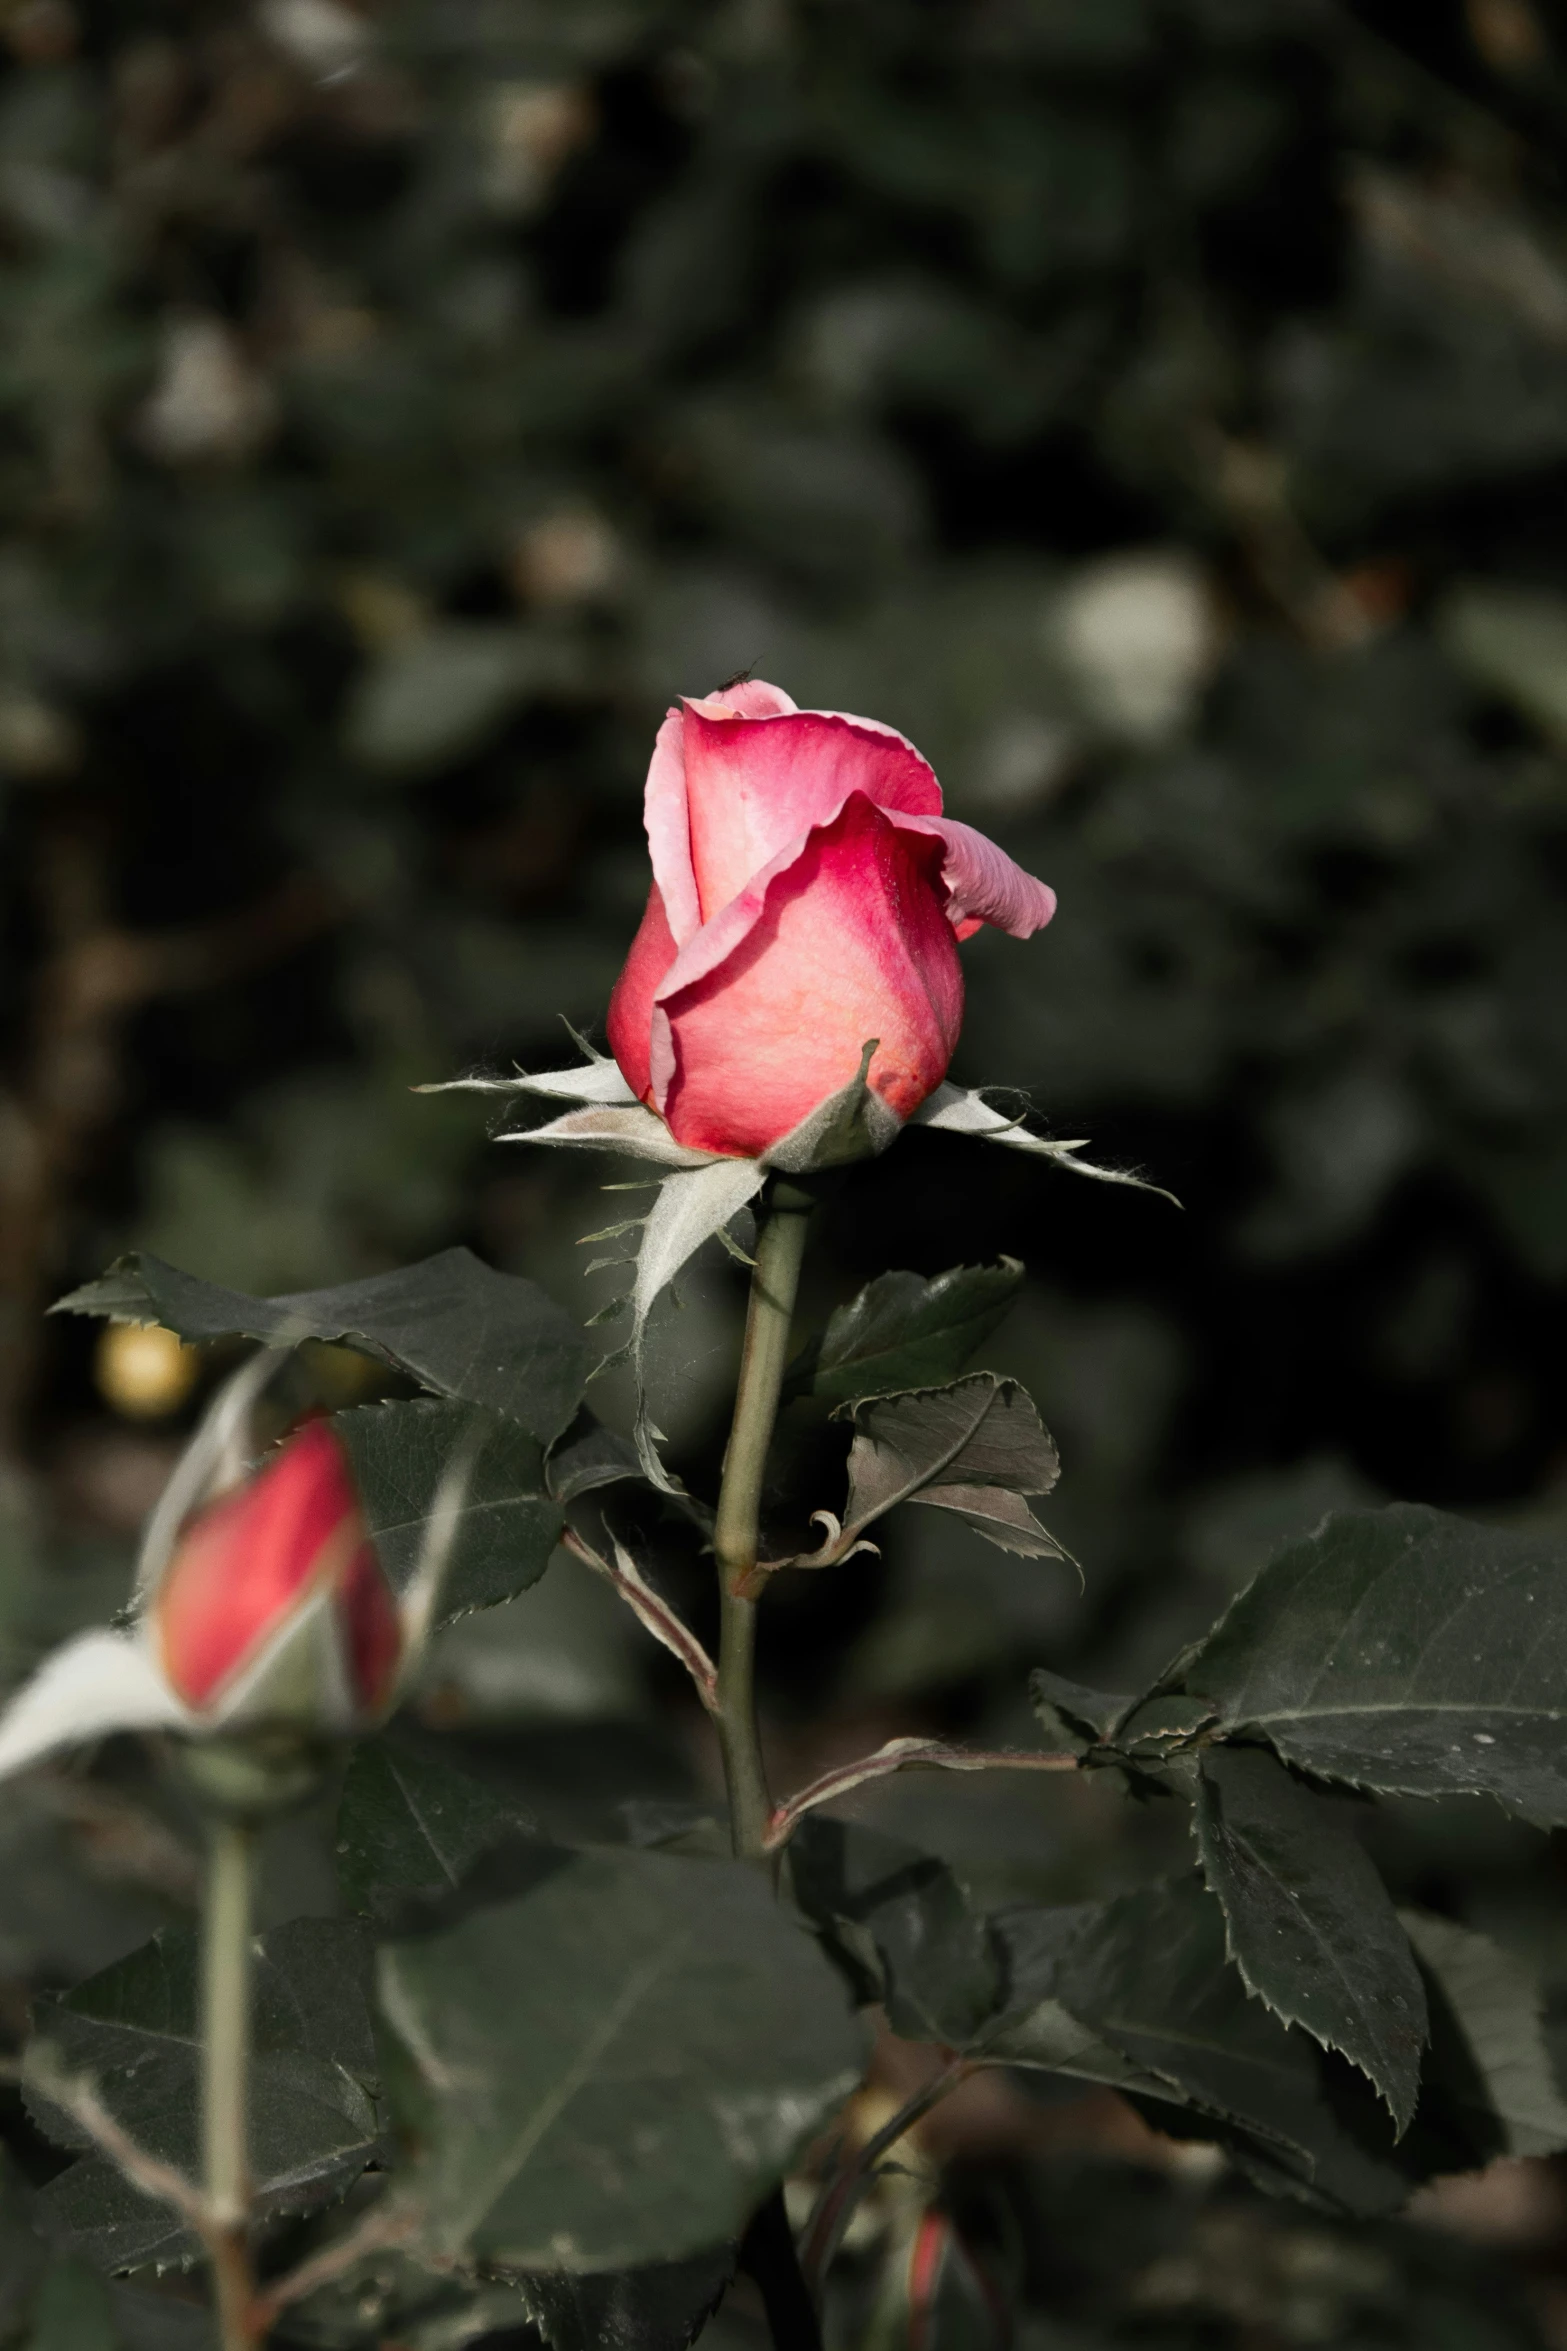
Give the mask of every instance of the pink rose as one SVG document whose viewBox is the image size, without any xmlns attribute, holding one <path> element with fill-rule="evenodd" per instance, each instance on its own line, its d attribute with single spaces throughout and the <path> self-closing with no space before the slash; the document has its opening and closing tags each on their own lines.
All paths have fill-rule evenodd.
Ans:
<svg viewBox="0 0 1567 2351">
<path fill-rule="evenodd" d="M 609 1005 L 608 1040 L 625 1079 L 686 1146 L 737 1156 L 759 1157 L 857 1076 L 865 1043 L 878 1039 L 868 1084 L 901 1122 L 944 1078 L 962 1026 L 963 984 L 956 944 L 987 921 L 1023 939 L 1051 920 L 1055 896 L 977 831 L 942 817 L 942 791 L 930 767 L 900 734 L 874 720 L 800 709 L 780 690 L 757 680 L 671 710 L 659 732 L 647 780 L 644 812 L 654 876 L 646 913 Z"/>
<path fill-rule="evenodd" d="M 360 1503 L 340 1444 L 322 1421 L 308 1423 L 246 1484 L 200 1511 L 183 1529 L 151 1603 L 152 1629 L 166 1679 L 177 1698 L 195 1709 L 227 1714 L 226 1700 L 292 1632 L 300 1634 L 309 1652 L 306 1679 L 336 1692 L 336 1708 L 350 1720 L 374 1717 L 390 1694 L 404 1647 L 399 1613 L 366 1530 Z M 246 1711 L 267 1712 L 270 1677 L 263 1672 Z M 297 1684 L 303 1657 L 289 1669 Z"/>
</svg>

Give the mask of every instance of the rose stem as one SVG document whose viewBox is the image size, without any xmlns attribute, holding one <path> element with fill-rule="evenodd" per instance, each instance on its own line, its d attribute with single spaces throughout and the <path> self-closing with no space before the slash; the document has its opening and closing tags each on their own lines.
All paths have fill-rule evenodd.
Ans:
<svg viewBox="0 0 1567 2351">
<path fill-rule="evenodd" d="M 757 1731 L 754 1672 L 760 1506 L 767 1456 L 776 1419 L 813 1195 L 782 1178 L 773 1179 L 759 1230 L 733 1421 L 725 1457 L 714 1539 L 719 1570 L 721 1617 L 715 1716 L 728 1789 L 733 1849 L 740 1858 L 763 1861 L 772 1809 Z M 820 2351 L 821 2337 L 812 2301 L 802 2279 L 780 2188 L 762 2204 L 746 2233 L 740 2257 L 761 2291 L 775 2351 Z"/>
<path fill-rule="evenodd" d="M 717 1672 L 716 1720 L 728 1791 L 733 1849 L 740 1858 L 764 1859 L 771 1808 L 757 1731 L 754 1674 L 760 1505 L 765 1468 L 780 1395 L 813 1195 L 784 1178 L 774 1178 L 767 1196 L 758 1236 L 733 1421 L 724 1462 L 714 1539 L 720 1582 L 721 1632 Z"/>
<path fill-rule="evenodd" d="M 248 2239 L 249 2184 L 247 2126 L 252 1953 L 250 1913 L 254 1831 L 249 1823 L 219 1814 L 210 1819 L 203 1953 L 204 2076 L 203 2095 L 205 2183 L 210 2223 L 209 2250 L 212 2258 L 222 2351 L 253 2351 L 258 2342 L 255 2286 Z"/>
</svg>

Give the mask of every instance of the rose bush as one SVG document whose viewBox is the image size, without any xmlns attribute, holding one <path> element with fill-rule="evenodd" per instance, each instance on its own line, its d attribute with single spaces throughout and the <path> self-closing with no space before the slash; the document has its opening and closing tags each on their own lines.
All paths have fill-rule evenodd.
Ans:
<svg viewBox="0 0 1567 2351">
<path fill-rule="evenodd" d="M 895 730 L 863 717 L 799 709 L 780 688 L 751 680 L 671 710 L 659 732 L 646 784 L 645 819 L 654 877 L 645 915 L 611 1001 L 607 1031 L 615 1058 L 635 1094 L 663 1117 L 680 1144 L 723 1154 L 758 1157 L 856 1077 L 865 1044 L 877 1040 L 868 1084 L 901 1121 L 942 1083 L 959 1036 L 964 998 L 957 944 L 987 922 L 1023 939 L 1051 920 L 1055 895 L 976 830 L 942 816 L 942 790 L 926 760 Z"/>
</svg>

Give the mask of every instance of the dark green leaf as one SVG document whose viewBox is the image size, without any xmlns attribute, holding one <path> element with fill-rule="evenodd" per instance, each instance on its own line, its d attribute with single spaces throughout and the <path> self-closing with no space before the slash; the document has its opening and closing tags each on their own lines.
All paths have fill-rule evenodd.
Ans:
<svg viewBox="0 0 1567 2351">
<path fill-rule="evenodd" d="M 454 1886 L 482 1851 L 531 1825 L 519 1808 L 470 1775 L 401 1741 L 383 1737 L 360 1744 L 346 1776 L 336 1824 L 339 1880 L 350 1908 L 373 1916 L 404 1899 L 437 1895 Z"/>
<path fill-rule="evenodd" d="M 850 1304 L 835 1311 L 821 1337 L 809 1343 L 790 1370 L 785 1394 L 808 1395 L 833 1405 L 919 1387 L 936 1386 L 955 1377 L 1007 1313 L 1022 1284 L 1025 1270 L 1018 1261 L 1004 1257 L 996 1267 L 957 1267 L 930 1279 L 903 1270 L 885 1273 L 864 1287 Z"/>
<path fill-rule="evenodd" d="M 861 1975 L 865 1996 L 883 2001 L 893 2030 L 907 2038 L 961 2044 L 970 2041 L 999 2006 L 1003 1983 L 998 1946 L 986 1920 L 976 1914 L 945 1862 L 917 1847 L 862 1825 L 815 1814 L 802 1819 L 789 1846 L 789 1870 L 795 1895 L 805 1913 L 826 1931 Z"/>
<path fill-rule="evenodd" d="M 1212 1704 L 1227 1728 L 1258 1730 L 1289 1760 L 1316 1774 L 1371 1788 L 1430 1796 L 1462 1791 L 1490 1794 L 1511 1810 L 1542 1824 L 1567 1822 L 1567 1546 L 1556 1536 L 1504 1532 L 1410 1505 L 1332 1515 L 1314 1536 L 1279 1555 L 1241 1595 L 1188 1663 L 1186 1687 Z"/>
<path fill-rule="evenodd" d="M 34 2198 L 9 2151 L 0 2148 L 0 2339 L 9 2343 L 49 2262 L 49 2250 L 36 2225 Z"/>
<path fill-rule="evenodd" d="M 1131 1707 L 1116 1727 L 1113 1743 L 1117 1750 L 1136 1760 L 1158 1761 L 1179 1754 L 1212 1719 L 1212 1708 L 1204 1701 L 1161 1690 Z"/>
<path fill-rule="evenodd" d="M 108 2280 L 81 2259 L 67 2257 L 54 2263 L 40 2286 L 32 2312 L 27 2351 L 123 2351 L 124 2337 L 118 2325 Z"/>
<path fill-rule="evenodd" d="M 1045 1668 L 1035 1668 L 1030 1677 L 1029 1688 L 1034 1711 L 1046 1734 L 1047 1743 L 1058 1744 L 1067 1751 L 1081 1752 L 1112 1737 L 1118 1723 L 1134 1705 L 1132 1697 L 1101 1692 L 1076 1683 Z"/>
<path fill-rule="evenodd" d="M 568 1504 L 582 1494 L 619 1481 L 642 1478 L 643 1472 L 634 1444 L 606 1426 L 589 1408 L 583 1407 L 551 1448 L 545 1468 L 549 1492 L 560 1504 Z"/>
<path fill-rule="evenodd" d="M 250 2150 L 260 2212 L 300 2210 L 325 2192 L 336 2192 L 364 2166 L 377 2145 L 376 2054 L 366 2001 L 371 1952 L 363 1930 L 348 1921 L 309 1917 L 292 1920 L 261 1939 L 256 1963 Z M 191 2174 L 199 2155 L 199 1959 L 196 1933 L 166 1933 L 62 1997 L 39 2002 L 35 2042 L 47 2045 L 64 2072 L 90 2074 L 114 2117 L 151 2153 Z M 189 2258 L 195 2245 L 167 2211 L 133 2189 L 102 2159 L 91 2153 L 50 2184 L 43 2196 L 54 2219 L 88 2257 L 111 2269 Z M 32 2086 L 29 2107 L 50 2135 L 75 2148 L 89 2144 L 84 2132 Z"/>
<path fill-rule="evenodd" d="M 351 1457 L 371 1536 L 394 1590 L 404 1591 L 420 1563 L 429 1515 L 447 1466 L 458 1456 L 463 1467 L 462 1506 L 436 1609 L 438 1623 L 511 1599 L 537 1581 L 547 1566 L 563 1525 L 561 1507 L 546 1493 L 543 1447 L 511 1419 L 456 1401 L 422 1400 L 376 1404 L 337 1414 L 333 1422 Z"/>
<path fill-rule="evenodd" d="M 1363 2078 L 1252 1999 L 1226 1955 L 1223 1913 L 1195 1875 L 1065 1914 L 1017 1912 L 1000 1919 L 1016 1987 L 1014 2011 L 986 2046 L 994 2056 L 1113 2083 L 1138 2098 L 1157 2098 L 1192 2109 L 1262 2179 L 1364 2214 L 1393 2210 L 1409 2191 L 1409 2173 L 1399 2162 L 1390 2119 Z"/>
<path fill-rule="evenodd" d="M 1030 1398 L 1015 1382 L 982 1372 L 947 1385 L 869 1401 L 853 1409 L 854 1436 L 849 1459 L 849 1495 L 842 1534 L 846 1543 L 898 1502 L 913 1501 L 952 1510 L 1004 1549 L 1035 1557 L 1062 1557 L 1060 1547 L 1034 1517 L 1023 1497 L 1050 1491 L 1059 1473 L 1058 1456 Z"/>
<path fill-rule="evenodd" d="M 583 2277 L 563 2272 L 531 2276 L 520 2281 L 521 2295 L 536 2325 L 555 2351 L 685 2351 L 718 2304 L 734 2273 L 736 2247 L 729 2244 L 681 2261 Z"/>
<path fill-rule="evenodd" d="M 1205 1878 L 1225 1911 L 1229 1951 L 1248 1987 L 1287 2023 L 1301 2025 L 1323 2044 L 1341 2050 L 1380 2090 L 1401 2131 L 1414 2116 L 1427 2023 L 1423 1986 L 1408 1940 L 1380 1876 L 1361 1846 L 1345 1804 L 1311 1792 L 1264 1748 L 1216 1746 L 1204 1752 L 1196 1780 L 1194 1825 Z"/>
<path fill-rule="evenodd" d="M 163 1324 L 190 1342 L 241 1335 L 277 1345 L 309 1337 L 352 1344 L 431 1390 L 506 1414 L 547 1445 L 561 1432 L 577 1407 L 592 1359 L 589 1343 L 572 1319 L 536 1283 L 489 1268 L 464 1248 L 451 1248 L 409 1267 L 316 1291 L 259 1299 L 195 1278 L 145 1252 L 118 1259 L 105 1275 L 62 1298 L 52 1310 Z"/>
<path fill-rule="evenodd" d="M 184 2294 L 140 2280 L 113 2284 L 110 2291 L 121 2351 L 220 2351 L 212 2312 L 185 2298 Z"/>
<path fill-rule="evenodd" d="M 407 2180 L 419 2203 L 426 2248 L 525 2270 L 622 2268 L 693 2255 L 739 2234 L 749 2212 L 854 2086 L 864 2045 L 836 1969 L 779 1907 L 764 1875 L 745 1865 L 626 1850 L 576 1855 L 538 1851 L 515 1893 L 380 1954 L 380 2003 L 390 2031 L 388 2091 L 413 2143 Z"/>
</svg>

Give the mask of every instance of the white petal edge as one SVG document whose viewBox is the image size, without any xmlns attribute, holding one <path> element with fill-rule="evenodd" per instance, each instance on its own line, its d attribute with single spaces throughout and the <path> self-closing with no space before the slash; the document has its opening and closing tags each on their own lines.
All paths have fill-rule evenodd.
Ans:
<svg viewBox="0 0 1567 2351">
<path fill-rule="evenodd" d="M 984 1100 L 982 1093 L 945 1082 L 910 1116 L 909 1124 L 975 1136 L 1048 1159 L 1056 1165 L 1083 1177 L 1151 1192 L 1180 1208 L 1181 1204 L 1175 1195 L 1132 1172 L 1104 1168 L 1077 1158 L 1076 1154 L 1087 1146 L 1085 1141 L 1058 1141 L 1030 1134 L 1018 1119 L 1005 1117 Z"/>
<path fill-rule="evenodd" d="M 96 1629 L 72 1639 L 48 1657 L 0 1715 L 0 1778 L 11 1776 L 62 1747 L 87 1743 L 116 1731 L 194 1727 L 197 1719 L 169 1687 L 148 1646 L 135 1635 Z"/>
</svg>

